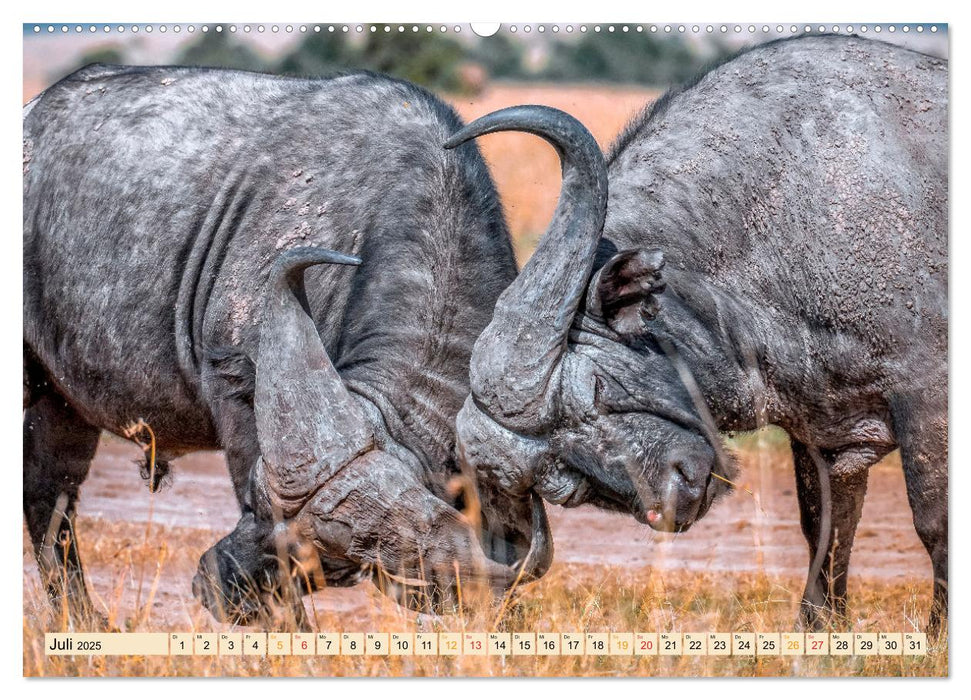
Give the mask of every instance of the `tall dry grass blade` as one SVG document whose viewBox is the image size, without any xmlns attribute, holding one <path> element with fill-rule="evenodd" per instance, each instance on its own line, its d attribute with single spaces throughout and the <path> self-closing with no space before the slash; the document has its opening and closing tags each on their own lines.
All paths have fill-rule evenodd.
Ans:
<svg viewBox="0 0 971 700">
<path fill-rule="evenodd" d="M 745 492 L 751 496 L 759 511 L 764 515 L 769 516 L 761 504 L 761 501 L 757 494 L 750 489 L 719 474 L 713 472 L 711 476 L 728 484 L 737 490 L 740 490 Z"/>
<path fill-rule="evenodd" d="M 724 449 L 716 422 L 693 374 L 672 343 L 662 338 L 659 343 L 666 356 L 670 359 L 690 397 L 706 431 L 706 437 L 716 453 L 718 464 L 722 466 L 728 465 L 730 461 Z"/>
<path fill-rule="evenodd" d="M 66 510 L 68 503 L 68 495 L 62 491 L 57 496 L 48 526 L 42 541 L 41 550 L 41 555 L 37 558 L 46 557 L 41 566 L 47 565 L 51 571 L 57 563 L 53 561 L 54 543 L 55 538 L 60 530 L 61 524 L 66 515 Z"/>
<path fill-rule="evenodd" d="M 741 351 L 743 358 L 743 367 L 752 387 L 753 412 L 757 428 L 757 459 L 760 489 L 771 476 L 767 446 L 765 442 L 765 430 L 768 426 L 767 408 L 768 404 L 768 391 L 758 367 L 758 362 L 752 347 L 747 345 Z M 765 543 L 766 535 L 772 532 L 767 526 L 768 515 L 761 506 L 760 499 L 755 499 L 758 506 L 755 514 L 753 532 L 753 541 L 756 553 L 758 570 L 765 576 Z"/>
<path fill-rule="evenodd" d="M 150 619 L 151 611 L 159 585 L 164 562 L 167 556 L 167 549 L 164 543 L 160 547 L 156 562 L 156 571 L 144 606 L 140 609 L 135 609 L 135 618 L 139 627 L 149 623 Z"/>
<path fill-rule="evenodd" d="M 62 624 L 62 629 L 65 631 L 69 630 L 72 622 L 69 607 L 69 602 L 67 592 L 68 582 L 67 577 L 68 555 L 71 539 L 71 535 L 70 531 L 62 531 L 58 538 L 62 548 L 62 558 L 61 565 L 59 569 L 60 575 L 60 593 Z"/>
<path fill-rule="evenodd" d="M 63 549 L 63 561 L 55 561 L 55 540 L 58 536 L 63 520 L 67 517 L 66 510 L 69 500 L 67 494 L 62 491 L 57 496 L 54 508 L 37 557 L 39 571 L 42 575 L 44 587 L 50 590 L 56 586 L 58 576 L 60 576 L 60 603 L 59 610 L 61 631 L 69 631 L 69 614 L 66 591 L 67 549 Z"/>
</svg>

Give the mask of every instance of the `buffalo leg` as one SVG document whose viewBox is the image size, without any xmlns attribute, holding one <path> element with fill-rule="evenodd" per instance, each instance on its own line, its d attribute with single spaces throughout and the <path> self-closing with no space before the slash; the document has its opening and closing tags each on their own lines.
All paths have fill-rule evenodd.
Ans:
<svg viewBox="0 0 971 700">
<path fill-rule="evenodd" d="M 87 423 L 58 395 L 50 392 L 40 397 L 26 409 L 24 419 L 24 513 L 42 579 L 54 607 L 64 605 L 73 621 L 90 624 L 98 619 L 86 589 L 75 527 L 75 512 L 80 485 L 86 477 L 97 446 L 100 431 Z"/>
<path fill-rule="evenodd" d="M 203 368 L 202 381 L 204 392 L 215 422 L 238 504 L 244 509 L 248 501 L 249 475 L 260 454 L 253 405 L 255 370 L 251 361 L 246 355 L 235 350 L 209 350 Z"/>
<path fill-rule="evenodd" d="M 818 629 L 824 626 L 830 613 L 839 619 L 845 616 L 847 576 L 852 545 L 862 509 L 867 486 L 868 468 L 877 459 L 854 452 L 837 455 L 830 452 L 817 450 L 815 456 L 812 448 L 793 440 L 792 447 L 796 472 L 796 481 L 802 530 L 809 548 L 810 571 L 801 605 L 800 621 L 809 629 Z M 828 483 L 820 483 L 821 470 L 828 476 Z M 817 574 L 812 576 L 814 565 L 819 568 Z M 817 558 L 821 545 L 826 548 Z M 828 493 L 829 509 L 825 508 Z"/>
<path fill-rule="evenodd" d="M 251 404 L 251 367 L 247 360 L 222 358 L 218 366 L 218 372 L 207 377 L 211 406 L 236 497 L 242 513 L 250 511 L 249 483 L 250 473 L 260 455 L 254 414 Z M 275 591 L 252 591 L 253 595 L 266 601 L 264 616 L 273 620 L 277 628 L 281 624 L 290 625 L 299 630 L 309 630 L 310 626 L 301 597 L 301 586 L 316 580 L 311 577 L 299 582 L 289 575 L 289 562 L 281 562 L 278 572 L 279 586 Z"/>
<path fill-rule="evenodd" d="M 238 405 L 228 406 L 224 403 L 215 412 L 217 425 L 230 477 L 239 506 L 244 511 L 249 505 L 249 481 L 250 473 L 260 455 L 256 434 L 255 419 L 251 408 Z"/>
<path fill-rule="evenodd" d="M 931 410 L 916 401 L 901 401 L 891 409 L 901 451 L 901 456 L 908 496 L 916 531 L 931 558 L 934 576 L 932 604 L 927 632 L 934 637 L 943 631 L 948 612 L 948 451 L 946 398 L 938 400 L 939 410 Z"/>
</svg>

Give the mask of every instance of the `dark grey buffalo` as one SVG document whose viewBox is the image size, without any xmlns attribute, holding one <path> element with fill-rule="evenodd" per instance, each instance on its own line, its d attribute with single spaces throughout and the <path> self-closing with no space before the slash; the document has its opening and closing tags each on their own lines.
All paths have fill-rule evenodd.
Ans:
<svg viewBox="0 0 971 700">
<path fill-rule="evenodd" d="M 24 109 L 24 509 L 29 532 L 51 596 L 67 596 L 73 611 L 90 612 L 73 525 L 76 502 L 102 429 L 120 434 L 141 418 L 156 435 L 159 465 L 190 451 L 223 448 L 243 513 L 238 527 L 204 557 L 193 588 L 206 605 L 239 621 L 253 620 L 293 560 L 310 561 L 296 582 L 299 592 L 320 584 L 350 585 L 370 576 L 390 593 L 414 583 L 432 604 L 442 604 L 457 581 L 485 580 L 499 589 L 542 573 L 550 555 L 542 502 L 537 498 L 528 515 L 537 532 L 532 558 L 507 567 L 486 556 L 454 490 L 454 419 L 467 392 L 471 345 L 490 319 L 496 298 L 517 274 L 512 250 L 492 181 L 476 148 L 445 152 L 441 144 L 462 125 L 450 108 L 414 85 L 367 73 L 312 81 L 209 69 L 94 66 L 80 70 L 49 89 Z"/>
<path fill-rule="evenodd" d="M 828 610 L 844 611 L 849 556 L 871 465 L 899 447 L 915 526 L 933 561 L 932 630 L 946 618 L 948 517 L 947 406 L 947 205 L 948 201 L 947 62 L 886 44 L 853 38 L 819 37 L 777 42 L 748 51 L 662 98 L 629 126 L 608 157 L 609 198 L 602 238 L 597 216 L 585 218 L 584 227 L 554 224 L 515 283 L 499 298 L 496 315 L 472 351 L 471 394 L 457 420 L 460 449 L 485 484 L 497 484 L 524 504 L 516 508 L 484 501 L 489 530 L 513 545 L 512 559 L 528 549 L 529 533 L 517 520 L 531 491 L 566 507 L 588 502 L 629 513 L 658 530 L 683 531 L 705 513 L 732 473 L 731 457 L 723 454 L 717 431 L 749 430 L 768 423 L 783 427 L 791 437 L 803 531 L 809 544 L 811 565 L 801 613 L 808 624 L 819 624 Z M 564 184 L 565 208 L 587 197 L 605 197 L 603 171 Z M 499 112 L 465 127 L 449 145 L 515 125 Z"/>
</svg>

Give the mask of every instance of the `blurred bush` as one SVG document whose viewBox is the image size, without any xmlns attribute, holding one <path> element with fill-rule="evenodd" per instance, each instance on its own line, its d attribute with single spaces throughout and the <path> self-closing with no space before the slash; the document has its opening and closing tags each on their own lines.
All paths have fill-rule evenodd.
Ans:
<svg viewBox="0 0 971 700">
<path fill-rule="evenodd" d="M 271 67 L 246 44 L 231 38 L 227 32 L 220 32 L 210 31 L 200 35 L 199 39 L 187 45 L 177 57 L 175 63 L 181 65 L 205 66 L 249 70 L 266 70 Z"/>
<path fill-rule="evenodd" d="M 508 33 L 498 33 L 485 40 L 478 40 L 471 51 L 472 59 L 482 65 L 490 76 L 500 79 L 522 79 L 528 77 L 525 65 L 525 56 L 526 52 L 522 41 L 513 39 Z"/>
<path fill-rule="evenodd" d="M 206 32 L 189 42 L 174 59 L 176 64 L 259 70 L 298 76 L 319 76 L 357 69 L 387 73 L 441 92 L 474 93 L 482 89 L 489 79 L 570 82 L 622 83 L 661 87 L 688 80 L 711 61 L 727 55 L 728 49 L 709 39 L 704 45 L 690 42 L 680 35 L 660 36 L 644 33 L 601 33 L 570 37 L 538 36 L 527 37 L 501 33 L 485 39 L 463 35 L 462 40 L 442 33 L 382 31 L 357 35 L 340 32 L 311 33 L 278 58 L 266 58 L 242 39 L 227 32 Z M 125 47 L 119 44 L 85 54 L 80 64 L 99 62 L 125 63 Z"/>
<path fill-rule="evenodd" d="M 456 40 L 437 33 L 424 35 L 408 32 L 396 34 L 378 32 L 368 36 L 361 50 L 360 67 L 396 76 L 433 89 L 449 92 L 458 91 L 463 88 L 459 75 L 459 68 L 466 56 L 466 51 Z"/>
<path fill-rule="evenodd" d="M 81 58 L 79 67 L 93 63 L 112 64 L 123 64 L 125 61 L 123 47 L 116 45 L 105 45 L 84 53 Z"/>
<path fill-rule="evenodd" d="M 296 48 L 282 58 L 276 66 L 276 72 L 293 75 L 316 76 L 352 69 L 364 69 L 387 74 L 419 84 L 434 90 L 449 92 L 463 92 L 469 89 L 463 68 L 467 61 L 467 51 L 457 40 L 438 34 L 394 33 L 380 31 L 366 35 L 362 40 L 352 42 L 344 33 L 313 34 L 304 39 Z"/>
<path fill-rule="evenodd" d="M 559 42 L 553 44 L 548 63 L 543 72 L 546 78 L 557 81 L 600 81 L 664 86 L 684 82 L 692 78 L 710 62 L 726 55 L 728 51 L 715 45 L 715 52 L 702 55 L 681 36 L 661 37 L 651 34 L 616 33 L 586 34 L 579 41 L 570 44 Z"/>
<path fill-rule="evenodd" d="M 358 57 L 355 52 L 349 45 L 345 34 L 340 33 L 332 34 L 312 34 L 307 37 L 292 51 L 283 57 L 276 66 L 276 70 L 281 73 L 291 75 L 314 76 L 325 75 L 346 69 L 354 64 Z"/>
</svg>

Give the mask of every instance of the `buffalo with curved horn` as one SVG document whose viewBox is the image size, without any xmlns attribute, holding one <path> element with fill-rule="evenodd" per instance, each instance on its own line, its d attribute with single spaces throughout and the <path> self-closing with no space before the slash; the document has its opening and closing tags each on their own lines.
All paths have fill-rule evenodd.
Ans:
<svg viewBox="0 0 971 700">
<path fill-rule="evenodd" d="M 349 576 L 370 575 L 375 584 L 409 607 L 440 609 L 452 607 L 458 600 L 457 587 L 484 584 L 498 593 L 541 576 L 549 566 L 553 550 L 542 500 L 534 497 L 529 511 L 530 549 L 523 561 L 508 566 L 487 557 L 469 520 L 431 490 L 419 465 L 397 457 L 398 450 L 381 440 L 361 405 L 332 364 L 305 305 L 304 269 L 325 262 L 347 262 L 347 257 L 317 248 L 295 248 L 279 256 L 270 274 L 256 364 L 254 400 L 255 425 L 261 453 L 250 476 L 246 512 L 235 530 L 204 555 L 192 588 L 212 611 L 228 606 L 237 622 L 252 620 L 265 606 L 259 590 L 280 591 L 279 575 L 291 575 L 299 593 L 314 588 L 314 564 L 295 572 L 280 571 L 280 562 L 307 566 L 300 551 L 310 542 L 316 555 L 326 562 L 322 574 L 330 585 Z"/>
<path fill-rule="evenodd" d="M 585 179 L 565 170 L 563 206 L 597 205 L 577 229 L 554 225 L 513 285 L 500 298 L 494 318 L 475 344 L 471 368 L 471 393 L 457 419 L 460 452 L 482 482 L 495 484 L 524 505 L 532 492 L 566 507 L 590 503 L 632 514 L 659 531 L 682 531 L 702 517 L 726 486 L 734 465 L 721 446 L 718 431 L 749 430 L 772 423 L 786 430 L 792 441 L 802 527 L 809 546 L 810 569 L 800 615 L 811 626 L 844 611 L 849 553 L 862 508 L 869 467 L 895 448 L 900 448 L 914 522 L 933 562 L 934 582 L 930 629 L 939 629 L 947 610 L 947 61 L 888 45 L 849 37 L 815 37 L 775 42 L 754 48 L 661 98 L 626 130 L 609 158 L 610 201 L 602 178 Z M 484 518 L 522 556 L 530 538 L 502 496 Z M 493 114 L 467 126 L 449 142 L 456 144 L 498 129 L 503 119 Z"/>
<path fill-rule="evenodd" d="M 479 479 L 476 485 L 486 513 L 499 509 L 516 522 L 513 529 L 493 518 L 478 533 L 424 487 L 420 476 L 378 445 L 327 356 L 307 315 L 300 312 L 302 269 L 321 260 L 313 252 L 296 250 L 282 256 L 273 269 L 256 366 L 255 413 L 261 456 L 251 476 L 250 508 L 237 528 L 205 557 L 194 587 L 205 598 L 212 589 L 205 581 L 219 581 L 219 593 L 248 590 L 245 578 L 272 579 L 276 560 L 299 557 L 288 549 L 312 541 L 325 556 L 334 551 L 372 565 L 376 583 L 412 606 L 456 600 L 455 589 L 463 581 L 484 581 L 496 592 L 543 576 L 552 560 L 552 542 L 541 497 L 509 499 L 502 485 Z M 544 107 L 519 107 L 501 111 L 489 118 L 489 131 L 525 130 L 547 139 L 557 150 L 563 162 L 563 189 L 545 245 L 576 245 L 574 259 L 581 262 L 591 253 L 588 228 L 601 228 L 607 181 L 600 150 L 584 127 L 564 113 Z M 508 338 L 512 354 L 525 348 L 554 353 L 545 333 L 535 333 L 524 317 L 518 336 Z M 551 325 L 568 323 L 579 298 L 575 293 L 567 308 L 550 308 L 546 318 Z M 238 615 L 244 615 L 257 604 L 241 595 L 231 601 Z M 500 297 L 498 309 L 505 299 L 530 292 L 516 280 Z M 539 365 L 523 396 L 535 396 L 534 388 L 547 382 Z M 553 285 L 569 284 L 569 273 L 557 275 Z M 445 143 L 453 148 L 461 134 Z M 297 346 L 302 353 L 285 352 Z"/>
<path fill-rule="evenodd" d="M 473 437 L 460 441 L 460 454 L 464 464 L 472 466 L 480 492 L 484 534 L 495 554 L 510 562 L 524 555 L 530 540 L 522 495 L 542 485 L 535 477 L 538 466 L 534 461 L 545 456 L 544 439 L 560 418 L 557 393 L 569 331 L 584 293 L 603 226 L 607 199 L 607 174 L 602 154 L 593 136 L 576 119 L 558 109 L 533 105 L 507 108 L 482 117 L 453 135 L 445 145 L 451 149 L 479 136 L 507 130 L 523 131 L 544 138 L 554 147 L 562 162 L 562 187 L 552 221 L 534 253 L 513 283 L 499 296 L 493 320 L 474 344 L 470 377 L 473 389 L 458 419 L 459 434 Z"/>
<path fill-rule="evenodd" d="M 52 598 L 86 622 L 94 611 L 84 581 L 74 525 L 76 502 L 103 429 L 120 435 L 140 419 L 155 432 L 156 476 L 176 457 L 197 450 L 223 449 L 242 513 L 236 529 L 204 555 L 192 588 L 211 611 L 236 622 L 251 622 L 284 598 L 302 621 L 298 594 L 319 585 L 349 586 L 368 578 L 409 605 L 448 609 L 461 584 L 480 580 L 497 591 L 540 575 L 548 565 L 551 545 L 543 502 L 524 502 L 522 517 L 530 542 L 516 561 L 498 561 L 480 545 L 467 500 L 451 488 L 456 475 L 454 419 L 467 393 L 471 346 L 490 319 L 497 296 L 516 276 L 515 260 L 493 183 L 477 149 L 447 153 L 440 144 L 462 125 L 455 113 L 431 94 L 409 83 L 369 73 L 308 80 L 213 69 L 92 65 L 67 76 L 24 109 L 24 513 L 42 576 Z M 234 504 L 213 502 L 211 508 L 233 510 Z"/>
</svg>

